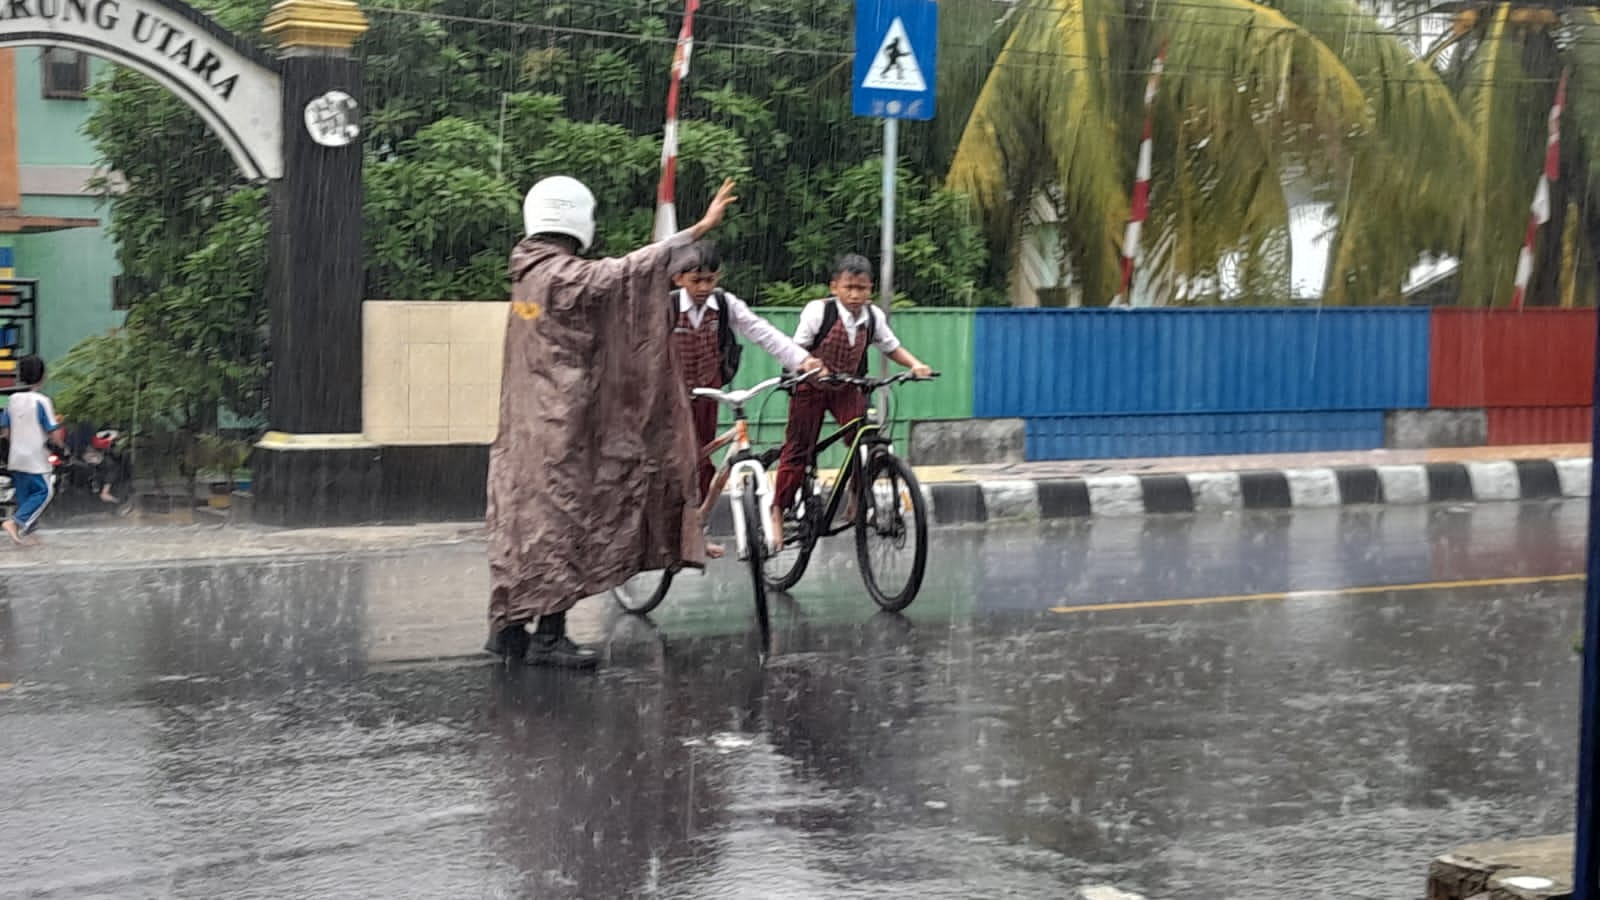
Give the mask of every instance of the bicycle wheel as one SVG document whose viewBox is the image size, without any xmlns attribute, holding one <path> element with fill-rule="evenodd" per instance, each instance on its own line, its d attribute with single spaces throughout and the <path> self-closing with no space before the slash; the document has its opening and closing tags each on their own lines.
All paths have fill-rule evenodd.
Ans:
<svg viewBox="0 0 1600 900">
<path fill-rule="evenodd" d="M 927 523 L 926 502 L 913 471 L 900 459 L 886 452 L 877 455 L 869 463 L 856 523 L 858 561 L 869 593 L 884 610 L 895 611 L 903 610 L 915 599 L 924 576 L 927 553 Z"/>
<path fill-rule="evenodd" d="M 613 595 L 620 607 L 626 612 L 637 615 L 645 615 L 656 609 L 665 598 L 670 588 L 674 575 L 673 569 L 642 572 L 623 584 L 613 589 Z"/>
<path fill-rule="evenodd" d="M 769 556 L 764 565 L 766 583 L 769 589 L 776 591 L 787 591 L 799 582 L 806 570 L 818 539 L 818 525 L 821 514 L 821 499 L 815 491 L 815 480 L 808 475 L 803 482 L 800 496 L 805 498 L 798 510 L 793 529 L 785 528 L 784 545 L 778 552 Z"/>
<path fill-rule="evenodd" d="M 747 559 L 750 571 L 760 638 L 761 655 L 765 656 L 770 646 L 770 622 L 763 565 L 769 549 L 765 535 L 767 528 L 763 522 L 757 492 L 757 483 L 754 475 L 745 475 L 741 510 L 745 525 L 746 541 L 748 548 Z"/>
</svg>

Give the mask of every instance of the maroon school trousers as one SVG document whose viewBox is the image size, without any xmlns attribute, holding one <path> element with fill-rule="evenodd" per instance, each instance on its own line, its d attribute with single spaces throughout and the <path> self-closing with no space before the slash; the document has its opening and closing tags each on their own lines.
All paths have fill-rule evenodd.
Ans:
<svg viewBox="0 0 1600 900">
<path fill-rule="evenodd" d="M 775 503 L 785 509 L 791 508 L 803 478 L 805 469 L 814 455 L 825 414 L 829 414 L 841 426 L 859 419 L 866 413 L 867 396 L 855 387 L 826 388 L 820 389 L 802 386 L 796 389 L 791 398 L 785 441 L 776 478 Z M 843 439 L 847 446 L 853 435 L 853 431 Z"/>
</svg>

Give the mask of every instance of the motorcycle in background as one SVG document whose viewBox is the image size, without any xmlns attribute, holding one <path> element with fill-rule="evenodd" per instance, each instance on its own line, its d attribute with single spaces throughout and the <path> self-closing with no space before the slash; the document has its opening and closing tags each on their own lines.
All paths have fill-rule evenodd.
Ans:
<svg viewBox="0 0 1600 900">
<path fill-rule="evenodd" d="M 70 448 L 52 441 L 47 443 L 52 471 L 50 476 L 53 493 L 52 505 L 62 505 L 79 512 L 110 508 L 118 514 L 125 514 L 132 509 L 132 487 L 128 461 L 121 432 L 111 429 L 98 431 L 84 444 L 80 453 L 74 454 Z M 15 510 L 15 488 L 9 473 L 4 467 L 9 450 L 8 441 L 0 440 L 0 512 L 9 517 Z"/>
<path fill-rule="evenodd" d="M 64 501 L 73 507 L 109 505 L 124 513 L 132 502 L 131 468 L 124 446 L 124 436 L 119 430 L 105 429 L 94 433 L 75 453 L 71 447 L 52 447 L 51 460 L 56 479 L 57 501 Z"/>
</svg>

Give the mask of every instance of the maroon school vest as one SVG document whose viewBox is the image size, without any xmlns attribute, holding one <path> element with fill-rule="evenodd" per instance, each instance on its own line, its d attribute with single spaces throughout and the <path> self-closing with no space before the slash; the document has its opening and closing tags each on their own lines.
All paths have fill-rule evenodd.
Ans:
<svg viewBox="0 0 1600 900">
<path fill-rule="evenodd" d="M 859 371 L 868 349 L 868 327 L 864 324 L 856 330 L 856 340 L 853 347 L 849 339 L 850 330 L 841 315 L 829 331 L 814 344 L 812 352 L 830 371 L 853 374 Z"/>
<path fill-rule="evenodd" d="M 721 367 L 718 343 L 719 310 L 706 307 L 699 327 L 695 328 L 687 311 L 680 311 L 674 335 L 684 382 L 689 388 L 721 388 Z"/>
</svg>

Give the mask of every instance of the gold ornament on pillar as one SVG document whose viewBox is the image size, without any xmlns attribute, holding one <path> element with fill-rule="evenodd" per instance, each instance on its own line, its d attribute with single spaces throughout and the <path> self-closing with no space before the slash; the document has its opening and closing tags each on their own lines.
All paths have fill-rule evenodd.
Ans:
<svg viewBox="0 0 1600 900">
<path fill-rule="evenodd" d="M 368 29 L 368 21 L 356 3 L 345 0 L 280 0 L 269 12 L 264 22 L 263 32 L 273 37 L 282 48 L 312 48 L 328 50 L 349 50 L 357 39 Z"/>
</svg>

